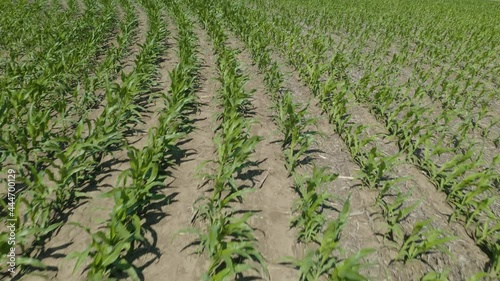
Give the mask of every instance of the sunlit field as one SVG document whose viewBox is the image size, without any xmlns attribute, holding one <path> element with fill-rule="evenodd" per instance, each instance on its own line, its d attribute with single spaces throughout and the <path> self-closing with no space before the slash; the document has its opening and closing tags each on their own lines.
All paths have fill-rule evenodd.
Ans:
<svg viewBox="0 0 500 281">
<path fill-rule="evenodd" d="M 41 0 L 0 1 L 0 180 L 1 184 L 0 273 L 1 280 L 149 280 L 153 281 L 230 280 L 316 281 L 331 280 L 500 280 L 500 1 L 481 0 Z"/>
</svg>

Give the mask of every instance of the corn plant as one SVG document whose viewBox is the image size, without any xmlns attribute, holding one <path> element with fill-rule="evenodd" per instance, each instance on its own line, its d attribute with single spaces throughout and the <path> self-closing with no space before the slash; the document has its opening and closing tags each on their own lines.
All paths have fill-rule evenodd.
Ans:
<svg viewBox="0 0 500 281">
<path fill-rule="evenodd" d="M 287 149 L 286 158 L 288 172 L 291 173 L 298 166 L 300 157 L 304 155 L 313 141 L 313 136 L 318 132 L 310 131 L 308 127 L 316 123 L 315 119 L 306 117 L 305 115 L 307 111 L 307 106 L 299 110 L 298 111 L 297 106 L 292 100 L 290 94 L 285 94 L 278 105 L 278 114 L 276 120 L 278 127 L 284 136 L 282 143 L 282 148 Z"/>
<path fill-rule="evenodd" d="M 360 280 L 368 280 L 358 272 L 361 265 L 360 260 L 367 255 L 373 252 L 373 250 L 367 249 L 362 250 L 354 255 L 344 260 L 337 259 L 333 252 L 340 249 L 339 243 L 341 236 L 342 230 L 347 221 L 350 205 L 349 197 L 344 203 L 343 209 L 340 213 L 338 218 L 329 222 L 321 238 L 318 248 L 307 252 L 304 258 L 300 260 L 290 257 L 285 258 L 284 264 L 292 265 L 299 270 L 300 274 L 299 280 L 322 280 L 321 278 L 325 277 L 329 280 Z"/>
<path fill-rule="evenodd" d="M 369 152 L 365 154 L 366 158 L 362 157 L 357 157 L 357 162 L 360 163 L 361 169 L 359 177 L 368 187 L 373 188 L 379 188 L 383 181 L 388 180 L 387 176 L 387 172 L 392 170 L 392 168 L 396 165 L 399 154 L 388 156 L 383 156 L 378 152 L 376 147 L 373 147 Z"/>
<path fill-rule="evenodd" d="M 421 281 L 447 281 L 450 270 L 448 269 L 446 269 L 441 272 L 432 271 L 425 274 L 420 280 Z"/>
<path fill-rule="evenodd" d="M 456 239 L 456 237 L 447 234 L 437 229 L 433 229 L 429 227 L 431 222 L 430 218 L 429 220 L 421 221 L 416 222 L 411 233 L 405 236 L 403 244 L 400 249 L 396 258 L 395 261 L 402 261 L 405 263 L 411 260 L 421 257 L 422 255 L 431 253 L 435 251 L 441 251 L 439 252 L 449 253 L 449 251 L 444 244 Z"/>
<path fill-rule="evenodd" d="M 417 202 L 413 204 L 408 206 L 404 206 L 404 203 L 411 197 L 411 193 L 404 194 L 399 192 L 396 197 L 392 203 L 389 203 L 384 200 L 378 200 L 377 205 L 381 208 L 382 212 L 381 214 L 385 221 L 387 229 L 387 231 L 383 236 L 394 242 L 398 242 L 404 237 L 404 233 L 401 227 L 400 223 L 408 217 L 411 212 L 417 208 L 420 202 Z"/>
<path fill-rule="evenodd" d="M 131 217 L 127 214 L 127 208 L 122 208 L 121 203 L 126 203 L 120 200 L 128 200 L 125 190 L 121 190 L 115 189 L 112 195 L 117 200 L 116 205 L 120 207 L 115 209 L 111 215 L 111 219 L 106 226 L 105 231 L 99 231 L 94 233 L 87 227 L 76 224 L 85 230 L 92 238 L 90 245 L 83 251 L 71 253 L 68 257 L 77 260 L 74 271 L 80 267 L 84 260 L 90 257 L 92 260 L 88 267 L 87 278 L 90 280 L 101 280 L 113 276 L 120 275 L 123 271 L 133 280 L 139 280 L 137 272 L 133 265 L 124 257 L 128 251 L 132 250 L 134 241 L 140 241 L 145 240 L 141 234 L 141 225 L 139 217 L 136 214 Z"/>
<path fill-rule="evenodd" d="M 351 256 L 341 261 L 335 267 L 335 268 L 331 274 L 330 280 L 337 281 L 350 280 L 354 281 L 358 281 L 369 280 L 369 277 L 362 275 L 359 271 L 362 267 L 369 266 L 361 261 L 365 257 L 375 252 L 375 249 L 363 249 Z"/>
<path fill-rule="evenodd" d="M 300 175 L 294 175 L 294 181 L 296 185 L 294 188 L 300 197 L 296 200 L 293 212 L 298 214 L 291 222 L 291 227 L 298 227 L 298 232 L 297 237 L 299 241 L 306 243 L 313 241 L 318 242 L 319 236 L 326 220 L 322 212 L 323 208 L 328 207 L 328 202 L 334 197 L 325 190 L 320 190 L 324 184 L 335 180 L 338 175 L 334 174 L 327 174 L 325 168 L 318 168 L 314 167 L 312 177 L 304 177 Z"/>
<path fill-rule="evenodd" d="M 199 239 L 201 247 L 208 252 L 211 263 L 206 274 L 203 278 L 206 280 L 222 280 L 233 279 L 239 276 L 243 272 L 252 269 L 259 270 L 255 266 L 245 263 L 246 260 L 253 261 L 262 266 L 263 273 L 268 276 L 268 274 L 264 259 L 255 246 L 256 240 L 253 234 L 253 229 L 246 223 L 252 214 L 248 213 L 244 214 L 240 217 L 228 214 L 221 213 L 217 210 L 217 217 L 212 218 L 213 222 L 206 233 L 201 234 Z"/>
</svg>

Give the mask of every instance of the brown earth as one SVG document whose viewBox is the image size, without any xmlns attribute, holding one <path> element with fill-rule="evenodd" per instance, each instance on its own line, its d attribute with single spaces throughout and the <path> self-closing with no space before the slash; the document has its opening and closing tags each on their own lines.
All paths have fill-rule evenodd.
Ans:
<svg viewBox="0 0 500 281">
<path fill-rule="evenodd" d="M 198 58 L 200 63 L 199 76 L 199 88 L 197 92 L 198 112 L 192 118 L 195 129 L 186 136 L 180 147 L 184 154 L 179 165 L 172 169 L 171 173 L 172 181 L 169 185 L 170 193 L 173 200 L 172 204 L 162 209 L 168 216 L 152 227 L 157 234 L 158 242 L 157 247 L 161 252 L 161 256 L 150 267 L 146 267 L 143 272 L 145 280 L 161 280 L 167 276 L 173 280 L 199 280 L 208 264 L 205 257 L 195 253 L 196 248 L 186 247 L 197 238 L 182 231 L 194 227 L 190 224 L 194 214 L 193 205 L 196 199 L 204 193 L 200 188 L 204 181 L 198 170 L 203 163 L 214 158 L 214 146 L 211 140 L 216 126 L 214 116 L 217 110 L 214 97 L 221 84 L 216 80 L 217 74 L 215 57 L 211 43 L 204 31 L 197 27 L 193 30 L 198 38 L 199 50 Z"/>
<path fill-rule="evenodd" d="M 257 144 L 255 152 L 250 160 L 260 164 L 255 169 L 253 179 L 258 190 L 247 195 L 241 208 L 258 211 L 251 219 L 250 224 L 257 229 L 256 233 L 259 243 L 259 250 L 268 261 L 271 280 L 298 280 L 298 275 L 296 271 L 283 265 L 279 264 L 285 256 L 294 257 L 298 247 L 294 230 L 290 228 L 290 222 L 292 218 L 291 207 L 297 196 L 292 190 L 293 180 L 288 177 L 280 144 L 281 136 L 272 119 L 273 111 L 271 107 L 272 102 L 265 86 L 263 76 L 253 62 L 251 56 L 242 43 L 229 34 L 228 43 L 230 47 L 239 51 L 237 57 L 244 74 L 248 76 L 248 81 L 245 87 L 247 91 L 254 91 L 251 102 L 252 106 L 253 118 L 258 122 L 252 125 L 252 135 L 261 137 L 261 141 Z"/>
</svg>

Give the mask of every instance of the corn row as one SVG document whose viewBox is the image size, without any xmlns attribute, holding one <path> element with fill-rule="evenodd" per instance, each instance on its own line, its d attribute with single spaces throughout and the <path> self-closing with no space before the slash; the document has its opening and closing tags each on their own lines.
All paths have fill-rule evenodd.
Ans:
<svg viewBox="0 0 500 281">
<path fill-rule="evenodd" d="M 244 84 L 247 78 L 241 74 L 238 63 L 235 57 L 235 51 L 224 44 L 228 40 L 221 27 L 220 19 L 212 14 L 207 8 L 215 3 L 200 3 L 190 2 L 190 8 L 198 17 L 212 40 L 217 57 L 217 66 L 221 88 L 218 92 L 219 105 L 221 110 L 216 117 L 219 122 L 213 141 L 217 149 L 216 154 L 218 159 L 209 161 L 215 165 L 215 171 L 206 175 L 207 179 L 213 182 L 213 190 L 211 196 L 203 196 L 196 200 L 197 213 L 194 219 L 203 220 L 207 224 L 205 232 L 197 229 L 200 252 L 206 252 L 210 262 L 209 268 L 202 278 L 206 280 L 231 280 L 240 276 L 246 276 L 246 272 L 250 270 L 260 271 L 263 276 L 269 276 L 264 258 L 258 250 L 253 229 L 248 223 L 253 212 L 236 210 L 232 203 L 244 200 L 244 194 L 253 191 L 252 187 L 241 188 L 237 181 L 238 175 L 251 164 L 249 158 L 260 138 L 249 134 L 251 124 L 254 120 L 247 118 L 250 94 L 244 88 Z"/>
</svg>

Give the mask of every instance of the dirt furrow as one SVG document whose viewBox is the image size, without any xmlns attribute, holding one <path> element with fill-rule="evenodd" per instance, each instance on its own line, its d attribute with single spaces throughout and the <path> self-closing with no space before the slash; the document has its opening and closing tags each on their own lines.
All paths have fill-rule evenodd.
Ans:
<svg viewBox="0 0 500 281">
<path fill-rule="evenodd" d="M 143 272 L 145 280 L 164 280 L 167 275 L 169 280 L 200 280 L 208 265 L 204 256 L 195 254 L 196 247 L 186 247 L 195 240 L 196 236 L 180 233 L 180 231 L 192 227 L 191 222 L 193 215 L 193 202 L 204 193 L 199 186 L 204 182 L 197 171 L 204 161 L 213 159 L 214 147 L 212 143 L 213 131 L 216 125 L 213 117 L 217 110 L 214 97 L 221 84 L 216 80 L 217 76 L 216 62 L 212 44 L 205 31 L 195 25 L 194 32 L 198 39 L 200 51 L 198 55 L 201 65 L 199 72 L 200 85 L 197 93 L 199 105 L 197 115 L 192 118 L 195 130 L 186 136 L 184 141 L 180 144 L 181 154 L 178 159 L 178 165 L 170 171 L 172 181 L 169 185 L 171 204 L 162 208 L 163 213 L 167 214 L 166 218 L 157 223 L 153 228 L 156 233 L 158 242 L 157 247 L 161 251 L 160 256 L 150 267 L 146 267 Z"/>
<path fill-rule="evenodd" d="M 254 210 L 258 212 L 250 220 L 250 225 L 256 228 L 256 234 L 260 252 L 267 259 L 271 280 L 298 280 L 297 270 L 279 264 L 285 256 L 294 257 L 297 250 L 297 246 L 295 231 L 289 227 L 292 217 L 291 210 L 296 196 L 293 190 L 293 180 L 288 177 L 280 145 L 282 137 L 272 119 L 273 112 L 271 107 L 272 103 L 266 89 L 263 76 L 253 62 L 250 54 L 241 41 L 229 35 L 228 42 L 230 47 L 240 51 L 236 57 L 244 74 L 248 76 L 248 81 L 245 87 L 248 92 L 254 91 L 251 100 L 253 117 L 257 122 L 251 127 L 251 134 L 263 138 L 258 144 L 250 160 L 259 164 L 249 170 L 249 185 L 257 188 L 255 192 L 246 195 L 242 208 L 246 210 Z"/>
<path fill-rule="evenodd" d="M 143 121 L 147 128 L 153 128 L 157 127 L 159 121 L 158 119 L 162 109 L 164 108 L 165 102 L 160 93 L 167 93 L 171 84 L 171 80 L 169 76 L 169 72 L 172 71 L 179 62 L 177 55 L 178 46 L 177 45 L 176 38 L 178 38 L 178 29 L 170 17 L 166 16 L 165 21 L 169 35 L 165 43 L 167 50 L 166 55 L 159 59 L 159 70 L 156 85 L 149 91 L 144 94 L 140 99 L 145 105 L 146 112 L 143 112 Z M 139 148 L 146 146 L 148 141 L 148 129 L 144 130 L 138 129 L 133 136 L 129 137 L 130 142 L 134 147 Z"/>
</svg>

